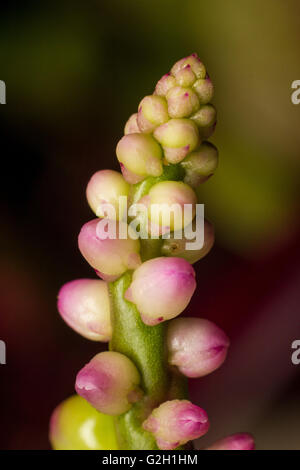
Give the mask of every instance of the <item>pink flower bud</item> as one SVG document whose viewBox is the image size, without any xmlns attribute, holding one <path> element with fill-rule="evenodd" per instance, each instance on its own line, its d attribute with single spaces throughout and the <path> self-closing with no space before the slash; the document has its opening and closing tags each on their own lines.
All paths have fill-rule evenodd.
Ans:
<svg viewBox="0 0 300 470">
<path fill-rule="evenodd" d="M 130 187 L 122 175 L 118 172 L 111 170 L 102 170 L 95 173 L 90 180 L 87 186 L 86 194 L 89 205 L 95 214 L 99 217 L 103 216 L 102 204 L 110 204 L 115 212 L 115 219 L 117 220 L 121 219 L 125 214 L 126 209 L 121 207 L 120 206 L 120 197 L 128 197 Z"/>
<path fill-rule="evenodd" d="M 193 54 L 185 58 L 181 59 L 175 63 L 171 70 L 171 73 L 175 76 L 177 75 L 179 71 L 186 67 L 188 65 L 190 65 L 192 70 L 198 79 L 201 78 L 205 78 L 206 74 L 206 70 L 204 65 L 200 60 L 196 53 Z"/>
<path fill-rule="evenodd" d="M 143 428 L 154 435 L 159 448 L 163 450 L 171 450 L 183 445 L 189 441 L 201 437 L 208 431 L 209 423 L 207 415 L 205 411 L 199 407 L 186 400 L 173 400 L 165 402 L 157 408 L 153 410 L 151 414 L 143 424 Z"/>
<path fill-rule="evenodd" d="M 199 132 L 196 124 L 191 119 L 170 119 L 167 123 L 163 124 L 155 129 L 154 136 L 163 147 L 165 157 L 168 162 L 174 164 L 178 163 L 186 157 L 189 153 L 195 149 L 200 142 Z"/>
<path fill-rule="evenodd" d="M 140 244 L 139 240 L 131 239 L 129 228 L 124 222 L 115 223 L 114 221 L 94 219 L 83 226 L 78 238 L 78 243 L 81 253 L 88 262 L 104 280 L 112 280 L 116 279 L 129 269 L 134 269 L 141 264 L 139 253 L 140 249 Z M 115 238 L 106 238 L 107 233 L 103 229 L 102 224 L 112 224 L 112 230 L 116 227 Z M 119 238 L 119 226 L 124 232 L 125 239 Z"/>
<path fill-rule="evenodd" d="M 196 287 L 195 274 L 194 270 L 188 262 L 181 258 L 167 258 L 161 257 L 149 260 L 144 263 L 134 272 L 132 282 L 125 295 L 126 299 L 136 304 L 138 310 L 144 323 L 151 326 L 178 316 L 187 306 L 193 294 Z"/>
<path fill-rule="evenodd" d="M 137 122 L 139 127 L 140 131 L 145 133 L 149 133 L 153 132 L 156 127 L 168 121 L 169 119 L 167 102 L 166 102 L 165 98 L 157 95 L 150 95 L 152 96 L 147 96 L 140 102 L 138 110 Z"/>
<path fill-rule="evenodd" d="M 117 157 L 120 163 L 121 163 L 131 172 L 141 177 L 154 176 L 160 176 L 163 170 L 162 163 L 162 152 L 161 148 L 155 139 L 151 135 L 139 133 L 126 134 L 119 142 L 116 149 Z"/>
<path fill-rule="evenodd" d="M 108 341 L 111 339 L 112 329 L 110 315 L 110 306 L 108 288 L 106 282 L 100 280 L 84 279 L 79 279 L 66 283 L 60 290 L 58 296 L 58 309 L 60 314 L 67 324 L 77 332 L 88 339 L 95 341 Z"/>
<path fill-rule="evenodd" d="M 181 373 L 188 377 L 194 378 L 204 376 L 219 368 L 224 361 L 226 357 L 229 345 L 229 341 L 224 332 L 213 323 L 207 320 L 198 318 L 180 318 L 171 322 L 168 326 L 168 332 L 167 339 L 169 354 L 169 363 L 178 367 Z"/>
<path fill-rule="evenodd" d="M 175 78 L 169 73 L 168 73 L 164 75 L 158 82 L 155 89 L 155 94 L 159 95 L 160 96 L 165 96 L 169 90 L 177 84 Z"/>
<path fill-rule="evenodd" d="M 98 354 L 77 374 L 75 388 L 77 393 L 88 401 L 94 408 L 103 413 L 111 415 L 119 415 L 129 410 L 133 403 L 141 399 L 143 393 L 139 387 L 140 381 L 140 376 L 136 367 L 132 361 L 124 355 L 117 352 L 110 351 L 106 351 Z"/>
<path fill-rule="evenodd" d="M 234 434 L 218 441 L 204 450 L 255 450 L 255 445 L 254 440 L 251 434 L 245 433 L 237 433 L 239 434 Z"/>
<path fill-rule="evenodd" d="M 126 124 L 124 129 L 124 133 L 125 135 L 135 133 L 139 133 L 140 131 L 137 121 L 137 113 L 131 115 Z"/>
</svg>

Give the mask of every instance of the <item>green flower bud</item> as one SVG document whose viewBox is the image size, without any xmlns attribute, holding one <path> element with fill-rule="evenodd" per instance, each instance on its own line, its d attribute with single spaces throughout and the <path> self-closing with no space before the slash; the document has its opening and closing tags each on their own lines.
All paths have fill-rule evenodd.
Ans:
<svg viewBox="0 0 300 470">
<path fill-rule="evenodd" d="M 179 230 L 185 226 L 190 224 L 195 215 L 195 206 L 197 202 L 197 197 L 194 191 L 186 184 L 182 182 L 172 181 L 163 181 L 152 186 L 146 198 L 148 202 L 148 218 L 155 227 L 159 226 L 164 234 L 174 230 Z M 186 212 L 185 205 L 190 205 L 191 209 L 190 214 Z M 172 210 L 172 206 L 174 207 L 174 211 Z"/>
<path fill-rule="evenodd" d="M 194 53 L 194 54 L 182 59 L 175 63 L 171 70 L 172 75 L 176 76 L 177 73 L 182 69 L 188 65 L 190 65 L 192 70 L 198 79 L 199 78 L 205 78 L 206 74 L 206 70 L 204 65 L 200 60 L 196 53 Z"/>
<path fill-rule="evenodd" d="M 204 79 L 199 79 L 193 84 L 193 88 L 197 94 L 199 98 L 201 105 L 207 104 L 208 103 L 212 100 L 214 92 L 214 87 L 212 82 L 209 77 Z"/>
<path fill-rule="evenodd" d="M 162 158 L 162 152 L 161 148 L 152 136 L 146 134 L 133 133 L 124 136 L 118 143 L 116 151 L 118 160 L 131 172 L 141 177 L 154 176 L 159 176 L 163 173 Z"/>
<path fill-rule="evenodd" d="M 191 119 L 196 123 L 199 128 L 212 126 L 216 121 L 216 110 L 213 105 L 210 104 L 201 106 L 199 110 L 193 115 L 189 118 Z"/>
<path fill-rule="evenodd" d="M 169 90 L 173 87 L 177 85 L 175 78 L 169 73 L 167 73 L 158 81 L 155 90 L 155 94 L 161 96 L 165 96 Z"/>
<path fill-rule="evenodd" d="M 199 109 L 200 105 L 198 97 L 196 93 L 190 88 L 183 88 L 178 86 L 169 90 L 166 96 L 168 104 L 168 111 L 171 118 L 182 118 L 187 117 L 194 113 Z"/>
<path fill-rule="evenodd" d="M 74 395 L 61 403 L 54 411 L 51 417 L 50 424 L 49 439 L 54 450 L 118 450 L 113 417 L 100 413 L 95 409 L 85 400 L 78 395 Z"/>
<path fill-rule="evenodd" d="M 197 126 L 194 122 L 188 119 L 172 119 L 155 129 L 154 136 L 163 147 L 166 160 L 170 163 L 176 164 L 183 160 L 186 156 L 198 146 L 200 142 L 200 138 Z"/>
<path fill-rule="evenodd" d="M 192 70 L 192 69 L 190 65 L 186 65 L 186 66 L 178 71 L 175 76 L 176 81 L 179 86 L 184 87 L 189 87 L 193 85 L 196 79 L 196 76 Z"/>
<path fill-rule="evenodd" d="M 165 98 L 157 95 L 153 95 L 144 97 L 139 106 L 137 121 L 138 125 L 141 132 L 148 133 L 152 133 L 156 127 L 168 121 L 169 119 L 167 102 L 166 102 Z"/>
<path fill-rule="evenodd" d="M 131 115 L 126 124 L 124 129 L 124 133 L 125 135 L 135 133 L 139 133 L 140 131 L 137 121 L 137 113 Z"/>
<path fill-rule="evenodd" d="M 184 168 L 185 172 L 184 182 L 189 185 L 195 188 L 200 184 L 206 181 L 215 171 L 218 165 L 218 151 L 216 147 L 212 144 L 208 142 L 203 142 L 199 149 L 189 154 L 180 164 Z"/>
<path fill-rule="evenodd" d="M 95 214 L 99 217 L 103 217 L 105 215 L 102 204 L 108 204 L 112 205 L 115 211 L 115 216 L 116 220 L 122 219 L 124 215 L 124 208 L 120 207 L 120 197 L 123 196 L 128 197 L 130 187 L 122 175 L 118 172 L 111 170 L 101 170 L 94 174 L 87 185 L 86 194 L 89 205 Z M 114 214 L 110 214 L 110 218 L 112 218 Z"/>
<path fill-rule="evenodd" d="M 163 241 L 161 252 L 162 255 L 168 257 L 176 257 L 183 258 L 191 264 L 195 263 L 199 260 L 205 257 L 210 251 L 213 246 L 215 238 L 214 235 L 214 227 L 209 221 L 205 220 L 204 223 L 204 243 L 202 249 L 196 250 L 186 249 L 186 244 L 194 242 L 192 240 L 188 240 L 183 236 L 179 239 L 175 239 L 174 234 L 171 234 L 170 238 Z M 195 218 L 192 223 L 193 232 L 196 230 Z"/>
</svg>

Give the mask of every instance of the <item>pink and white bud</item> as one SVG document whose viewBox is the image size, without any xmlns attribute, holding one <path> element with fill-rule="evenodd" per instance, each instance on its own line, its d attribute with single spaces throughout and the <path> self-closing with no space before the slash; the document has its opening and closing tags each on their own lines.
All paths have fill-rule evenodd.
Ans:
<svg viewBox="0 0 300 470">
<path fill-rule="evenodd" d="M 118 172 L 111 170 L 101 170 L 94 174 L 87 185 L 86 194 L 89 205 L 95 214 L 99 217 L 105 216 L 105 205 L 111 205 L 114 210 L 116 220 L 122 219 L 126 213 L 126 205 L 122 207 L 120 204 L 121 197 L 128 198 L 130 187 L 122 175 Z"/>
<path fill-rule="evenodd" d="M 141 263 L 139 252 L 140 252 L 140 243 L 138 239 L 133 239 L 129 227 L 123 222 L 117 222 L 105 219 L 94 219 L 84 225 L 81 230 L 78 239 L 78 244 L 81 254 L 96 271 L 99 276 L 108 281 L 112 281 L 116 279 L 129 269 L 136 269 Z M 111 236 L 115 236 L 115 238 L 108 238 L 106 228 L 111 229 Z M 122 233 L 125 238 L 120 238 Z"/>
<path fill-rule="evenodd" d="M 191 378 L 202 377 L 212 372 L 221 366 L 227 355 L 229 344 L 229 340 L 225 333 L 213 323 L 207 320 L 198 318 L 180 318 L 171 322 L 168 326 L 167 340 L 169 355 L 169 363 L 174 366 L 177 366 L 181 373 L 186 376 Z"/>
<path fill-rule="evenodd" d="M 168 122 L 156 128 L 154 132 L 154 136 L 163 147 L 165 157 L 168 162 L 174 164 L 178 163 L 182 160 L 200 144 L 200 138 L 197 126 L 191 119 L 170 119 Z"/>
<path fill-rule="evenodd" d="M 184 168 L 185 172 L 184 182 L 194 188 L 196 188 L 202 183 L 206 181 L 209 177 L 213 175 L 218 165 L 218 151 L 216 147 L 212 144 L 208 142 L 204 142 L 197 150 L 191 153 L 181 162 L 181 166 Z"/>
<path fill-rule="evenodd" d="M 137 113 L 135 113 L 131 115 L 126 124 L 124 129 L 124 133 L 125 135 L 135 133 L 139 133 L 140 131 L 137 121 Z"/>
<path fill-rule="evenodd" d="M 194 83 L 196 80 L 196 76 L 192 70 L 191 66 L 190 65 L 186 65 L 186 66 L 178 71 L 175 76 L 176 81 L 179 86 L 184 87 L 191 87 Z"/>
<path fill-rule="evenodd" d="M 106 282 L 100 280 L 86 279 L 79 279 L 66 283 L 60 290 L 58 296 L 58 311 L 67 324 L 78 333 L 88 339 L 95 341 L 110 341 L 112 333 L 112 328 L 110 314 L 110 307 L 108 287 Z"/>
<path fill-rule="evenodd" d="M 193 54 L 180 60 L 175 63 L 171 70 L 171 73 L 175 76 L 177 75 L 179 71 L 183 69 L 188 65 L 190 65 L 191 69 L 198 79 L 203 78 L 205 78 L 206 74 L 206 70 L 204 65 L 201 61 L 196 53 L 193 53 Z"/>
<path fill-rule="evenodd" d="M 254 440 L 252 435 L 247 433 L 237 433 L 220 440 L 216 442 L 204 450 L 240 450 L 238 451 L 247 450 L 255 450 L 255 445 Z"/>
<path fill-rule="evenodd" d="M 168 106 L 165 98 L 157 95 L 152 95 L 150 96 L 146 96 L 140 103 L 138 108 L 138 112 L 137 121 L 140 131 L 145 133 L 149 133 L 153 132 L 156 127 L 168 121 L 169 119 L 168 110 Z"/>
<path fill-rule="evenodd" d="M 185 88 L 177 86 L 168 91 L 166 96 L 168 105 L 168 112 L 171 118 L 181 118 L 188 117 L 199 109 L 200 105 L 198 95 L 190 88 Z"/>
<path fill-rule="evenodd" d="M 139 133 L 132 133 L 124 136 L 119 142 L 116 149 L 117 157 L 120 163 L 123 164 L 128 171 L 140 177 L 144 178 L 148 176 L 159 176 L 163 173 L 162 158 L 162 150 L 158 143 L 151 135 Z"/>
<path fill-rule="evenodd" d="M 187 306 L 196 288 L 195 273 L 193 268 L 188 262 L 181 258 L 169 258 L 159 257 L 144 262 L 133 274 L 132 282 L 125 294 L 126 299 L 136 304 L 138 310 L 144 323 L 151 326 L 155 325 L 175 317 L 179 315 Z"/>
<path fill-rule="evenodd" d="M 77 393 L 91 404 L 95 408 L 102 413 L 112 415 L 119 415 L 124 413 L 130 409 L 133 403 L 141 399 L 143 393 L 139 386 L 140 384 L 140 375 L 134 363 L 126 356 L 117 352 L 111 351 L 106 351 L 98 354 L 77 374 L 75 388 Z"/>
<path fill-rule="evenodd" d="M 207 104 L 212 100 L 214 93 L 214 87 L 212 81 L 208 78 L 201 78 L 203 79 L 198 79 L 193 85 L 193 89 L 197 94 L 201 105 L 203 105 Z"/>
<path fill-rule="evenodd" d="M 161 227 L 163 233 L 179 230 L 191 223 L 195 215 L 197 199 L 196 194 L 190 186 L 182 182 L 174 181 L 162 181 L 152 186 L 148 194 L 144 200 L 148 210 L 148 217 L 152 224 L 157 227 Z"/>
<path fill-rule="evenodd" d="M 143 428 L 154 435 L 159 449 L 166 450 L 172 450 L 190 441 L 198 438 L 206 434 L 209 428 L 209 421 L 206 412 L 199 407 L 186 400 L 174 400 L 165 402 L 157 408 L 153 410 L 151 414 L 143 424 Z"/>
<path fill-rule="evenodd" d="M 166 96 L 166 95 L 170 89 L 177 85 L 176 80 L 170 73 L 167 73 L 158 81 L 155 90 L 155 94 L 159 96 Z"/>
</svg>

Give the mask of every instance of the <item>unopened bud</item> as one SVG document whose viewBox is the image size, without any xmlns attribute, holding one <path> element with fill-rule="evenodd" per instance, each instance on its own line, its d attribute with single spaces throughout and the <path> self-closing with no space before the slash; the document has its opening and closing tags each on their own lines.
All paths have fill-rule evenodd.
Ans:
<svg viewBox="0 0 300 470">
<path fill-rule="evenodd" d="M 166 96 L 167 92 L 172 88 L 177 85 L 175 78 L 169 73 L 167 73 L 158 81 L 155 90 L 155 94 L 161 96 Z"/>
<path fill-rule="evenodd" d="M 158 408 L 153 410 L 151 414 L 143 424 L 143 428 L 154 435 L 159 449 L 166 450 L 171 450 L 190 441 L 198 438 L 206 434 L 209 428 L 209 423 L 207 415 L 205 411 L 199 407 L 186 400 L 173 400 L 162 403 Z"/>
<path fill-rule="evenodd" d="M 102 170 L 95 173 L 90 180 L 87 186 L 86 194 L 89 205 L 95 214 L 99 217 L 103 217 L 105 212 L 102 205 L 108 204 L 113 206 L 116 217 L 116 220 L 122 219 L 125 214 L 124 211 L 125 208 L 120 207 L 120 197 L 128 197 L 130 187 L 122 175 L 118 172 L 111 170 Z"/>
<path fill-rule="evenodd" d="M 177 86 L 171 89 L 170 89 L 166 96 L 168 104 L 168 112 L 171 118 L 181 118 L 188 117 L 199 109 L 200 105 L 198 97 L 196 93 L 190 88 L 184 88 Z"/>
<path fill-rule="evenodd" d="M 179 315 L 187 306 L 196 288 L 195 273 L 193 268 L 188 262 L 181 258 L 167 258 L 162 257 L 152 259 L 143 263 L 133 274 L 132 282 L 125 294 L 126 299 L 136 304 L 138 310 L 144 323 L 151 326 L 155 325 L 175 317 Z"/>
<path fill-rule="evenodd" d="M 141 264 L 139 253 L 140 249 L 140 240 L 134 239 L 130 236 L 129 227 L 124 222 L 120 222 L 114 225 L 114 221 L 94 219 L 83 226 L 78 237 L 78 243 L 81 253 L 88 262 L 104 280 L 111 281 L 116 279 L 129 269 L 134 269 Z M 106 223 L 116 228 L 115 237 L 109 239 L 103 225 Z M 120 229 L 124 231 L 124 238 L 119 238 Z"/>
<path fill-rule="evenodd" d="M 255 445 L 254 440 L 251 434 L 245 433 L 237 433 L 220 440 L 213 444 L 204 450 L 255 450 Z"/>
<path fill-rule="evenodd" d="M 172 119 L 155 129 L 154 136 L 163 147 L 165 157 L 168 162 L 175 164 L 181 161 L 191 152 L 195 149 L 200 142 L 200 138 L 197 126 L 194 122 L 188 119 Z"/>
<path fill-rule="evenodd" d="M 179 230 L 185 226 L 189 225 L 192 221 L 195 215 L 195 211 L 197 200 L 196 194 L 190 186 L 182 182 L 174 181 L 162 181 L 152 186 L 145 201 L 148 206 L 148 215 L 149 219 L 154 226 L 161 228 L 163 233 Z M 186 206 L 189 206 L 189 212 Z"/>
<path fill-rule="evenodd" d="M 119 415 L 124 413 L 130 409 L 133 403 L 141 399 L 143 393 L 139 387 L 140 381 L 140 376 L 136 367 L 132 361 L 124 355 L 113 351 L 106 351 L 98 354 L 77 374 L 75 387 L 78 394 L 89 402 L 94 408 L 103 413 L 111 415 Z"/>
<path fill-rule="evenodd" d="M 139 105 L 138 112 L 137 121 L 140 131 L 145 133 L 149 133 L 153 132 L 156 127 L 168 121 L 169 119 L 168 110 L 168 106 L 165 98 L 157 95 L 151 95 L 144 98 Z"/>
<path fill-rule="evenodd" d="M 197 241 L 197 237 L 201 237 L 197 233 L 196 219 L 194 219 L 192 223 L 192 229 L 195 234 L 196 232 L 195 239 L 190 240 L 183 236 L 179 239 L 180 238 L 175 238 L 174 234 L 171 234 L 169 239 L 165 239 L 162 246 L 161 253 L 163 256 L 174 257 L 180 257 L 185 259 L 191 264 L 195 263 L 207 255 L 210 251 L 213 246 L 215 237 L 214 236 L 214 228 L 212 224 L 208 221 L 204 219 L 204 242 L 202 248 L 198 249 L 187 249 L 186 247 L 187 243 L 194 243 Z"/>
<path fill-rule="evenodd" d="M 188 377 L 201 377 L 209 374 L 221 366 L 226 357 L 229 345 L 229 341 L 224 332 L 213 323 L 207 320 L 198 318 L 179 318 L 171 322 L 168 326 L 168 335 L 167 339 L 169 354 L 169 364 L 177 366 L 182 374 Z"/>
<path fill-rule="evenodd" d="M 91 406 L 88 402 L 78 395 L 74 395 L 61 403 L 52 414 L 50 422 L 49 439 L 54 450 L 118 450 L 113 417 L 100 413 Z"/>
<path fill-rule="evenodd" d="M 193 54 L 180 60 L 175 63 L 171 70 L 171 72 L 175 77 L 179 71 L 183 69 L 188 65 L 190 65 L 192 70 L 198 79 L 201 78 L 205 78 L 206 74 L 206 70 L 204 65 L 200 60 L 196 53 Z"/>
<path fill-rule="evenodd" d="M 184 168 L 185 172 L 184 182 L 196 189 L 200 184 L 204 182 L 212 175 L 213 175 L 218 165 L 218 151 L 216 147 L 212 144 L 208 142 L 203 142 L 199 149 L 191 153 L 181 162 L 181 166 Z"/>
<path fill-rule="evenodd" d="M 125 135 L 135 133 L 139 133 L 140 131 L 137 121 L 137 113 L 131 115 L 126 124 L 124 129 L 124 133 Z"/>
<path fill-rule="evenodd" d="M 201 78 L 203 79 L 199 79 L 193 84 L 193 88 L 197 94 L 201 105 L 203 105 L 207 104 L 212 100 L 214 92 L 214 87 L 212 81 L 208 78 Z"/>
<path fill-rule="evenodd" d="M 189 118 L 191 119 L 196 123 L 199 128 L 206 127 L 206 128 L 212 126 L 216 121 L 216 110 L 213 105 L 209 104 L 200 107 L 200 109 L 193 115 Z"/>
<path fill-rule="evenodd" d="M 186 65 L 186 66 L 178 71 L 175 76 L 176 81 L 179 86 L 184 87 L 189 87 L 193 85 L 196 80 L 196 76 L 192 70 L 191 66 L 190 65 Z"/>
<path fill-rule="evenodd" d="M 139 133 L 132 133 L 124 136 L 118 143 L 116 151 L 119 162 L 122 163 L 129 172 L 133 173 L 143 178 L 150 176 L 159 176 L 163 173 L 162 158 L 162 152 L 161 148 L 154 138 L 151 135 Z"/>
<path fill-rule="evenodd" d="M 78 333 L 90 340 L 107 342 L 111 339 L 112 329 L 110 315 L 110 306 L 108 288 L 106 282 L 100 280 L 84 279 L 78 279 L 65 284 L 60 290 L 58 296 L 58 309 L 60 314 L 66 323 Z"/>
</svg>

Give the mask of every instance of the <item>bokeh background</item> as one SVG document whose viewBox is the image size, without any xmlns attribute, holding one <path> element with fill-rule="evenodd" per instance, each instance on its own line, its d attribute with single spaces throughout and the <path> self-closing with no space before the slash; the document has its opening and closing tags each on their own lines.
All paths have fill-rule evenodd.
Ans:
<svg viewBox="0 0 300 470">
<path fill-rule="evenodd" d="M 216 244 L 212 252 L 197 265 L 198 288 L 185 314 L 209 318 L 225 329 L 231 339 L 231 349 L 225 366 L 207 378 L 191 383 L 191 393 L 194 401 L 206 409 L 212 422 L 211 430 L 201 441 L 200 446 L 233 432 L 249 431 L 255 434 L 258 449 L 300 449 L 300 368 L 291 364 L 291 342 L 300 338 L 300 226 L 299 222 L 300 190 L 300 107 L 291 103 L 291 82 L 300 78 L 300 4 L 298 0 L 163 0 L 108 0 L 23 2 L 10 1 L 0 6 L 0 77 L 7 85 L 7 104 L 0 108 L 1 201 L 0 338 L 7 343 L 7 365 L 0 367 L 0 449 L 48 449 L 48 422 L 52 409 L 63 399 L 73 393 L 75 373 L 99 350 L 99 345 L 80 338 L 65 325 L 56 312 L 56 296 L 60 285 L 74 278 L 93 276 L 93 272 L 80 256 L 76 241 L 81 225 L 93 217 L 85 200 L 85 187 L 92 172 L 109 167 L 117 169 L 115 147 L 122 134 L 124 124 L 143 96 L 152 92 L 155 82 L 182 56 L 197 52 L 205 63 L 216 86 L 215 104 L 218 109 L 218 126 L 213 141 L 220 150 L 220 165 L 216 175 L 200 188 L 199 194 L 205 205 L 206 215 L 216 226 Z"/>
</svg>

